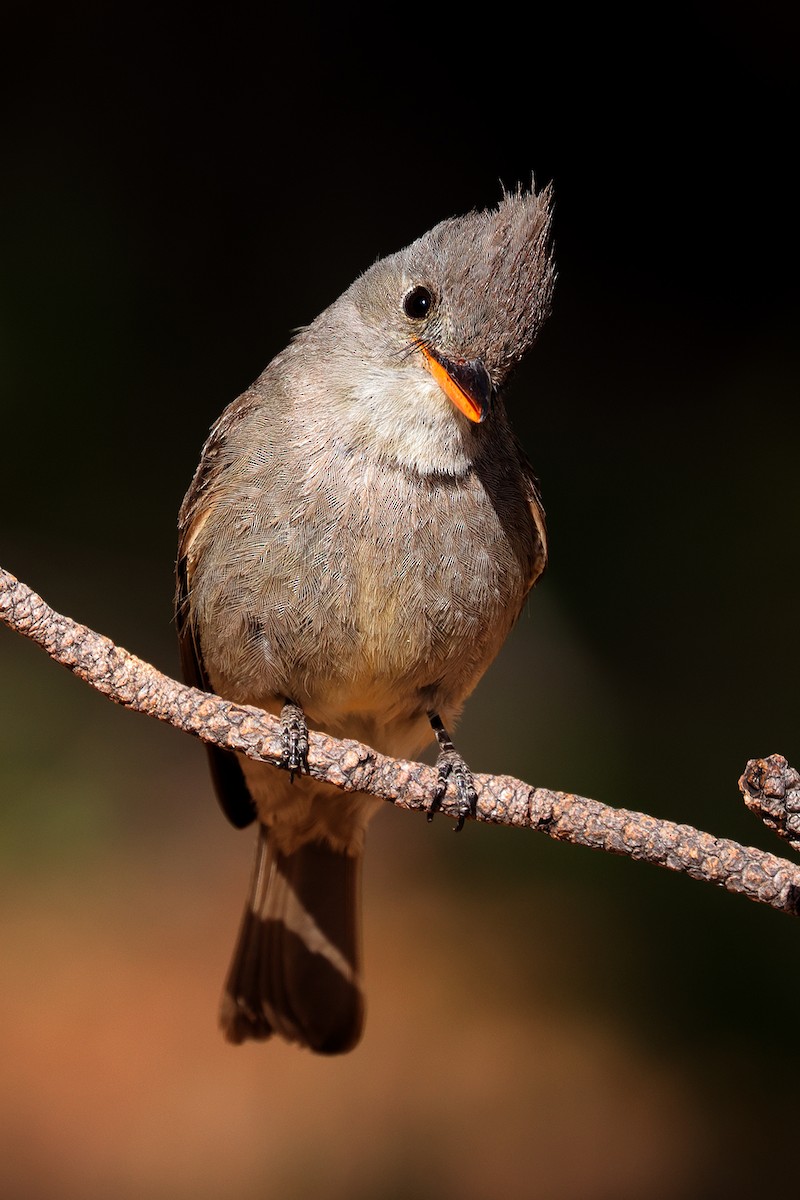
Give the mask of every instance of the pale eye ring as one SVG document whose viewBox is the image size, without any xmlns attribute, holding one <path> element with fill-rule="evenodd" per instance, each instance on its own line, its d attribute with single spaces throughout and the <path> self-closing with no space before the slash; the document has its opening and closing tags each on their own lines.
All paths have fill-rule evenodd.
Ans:
<svg viewBox="0 0 800 1200">
<path fill-rule="evenodd" d="M 434 299 L 430 290 L 423 285 L 416 285 L 407 292 L 403 300 L 402 309 L 408 317 L 414 320 L 421 320 L 428 316 L 433 306 Z"/>
</svg>

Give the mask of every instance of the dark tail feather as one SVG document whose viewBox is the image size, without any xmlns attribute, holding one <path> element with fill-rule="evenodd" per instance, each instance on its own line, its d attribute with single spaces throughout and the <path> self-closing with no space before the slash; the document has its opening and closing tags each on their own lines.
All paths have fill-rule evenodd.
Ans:
<svg viewBox="0 0 800 1200">
<path fill-rule="evenodd" d="M 249 1038 L 264 1039 L 275 1033 L 325 1054 L 344 1053 L 356 1044 L 363 1028 L 363 1002 L 359 974 L 359 912 L 360 856 L 343 854 L 320 842 L 309 843 L 288 856 L 271 848 L 265 828 L 260 826 L 251 889 L 222 1001 L 221 1023 L 228 1040 L 237 1044 Z"/>
</svg>

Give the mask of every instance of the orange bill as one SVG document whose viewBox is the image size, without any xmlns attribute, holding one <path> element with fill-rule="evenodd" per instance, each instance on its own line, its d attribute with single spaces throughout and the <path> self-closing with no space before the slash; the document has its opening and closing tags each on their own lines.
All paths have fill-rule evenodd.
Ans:
<svg viewBox="0 0 800 1200">
<path fill-rule="evenodd" d="M 454 364 L 438 357 L 424 344 L 420 343 L 420 348 L 423 354 L 427 368 L 439 386 L 452 403 L 473 422 L 480 423 L 486 416 L 489 408 L 490 390 L 488 376 L 481 363 Z"/>
</svg>

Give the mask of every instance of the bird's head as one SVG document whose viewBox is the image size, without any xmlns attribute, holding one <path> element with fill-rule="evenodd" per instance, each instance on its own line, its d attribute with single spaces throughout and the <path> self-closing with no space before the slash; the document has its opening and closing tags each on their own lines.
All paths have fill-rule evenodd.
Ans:
<svg viewBox="0 0 800 1200">
<path fill-rule="evenodd" d="M 382 454 L 424 471 L 462 472 L 479 452 L 478 429 L 490 416 L 508 376 L 531 347 L 549 311 L 555 274 L 550 249 L 551 195 L 549 186 L 538 193 L 532 189 L 506 192 L 496 208 L 445 220 L 406 248 L 374 263 L 303 335 L 318 348 L 316 359 L 325 377 L 328 411 L 339 432 L 354 443 L 367 441 Z"/>
<path fill-rule="evenodd" d="M 518 190 L 505 193 L 496 208 L 445 220 L 406 248 L 374 264 L 351 288 L 351 297 L 369 324 L 379 326 L 401 357 L 420 360 L 445 395 L 472 422 L 481 422 L 490 413 L 492 401 L 532 345 L 549 311 L 555 274 L 550 250 L 551 192 L 549 187 L 539 192 Z"/>
</svg>

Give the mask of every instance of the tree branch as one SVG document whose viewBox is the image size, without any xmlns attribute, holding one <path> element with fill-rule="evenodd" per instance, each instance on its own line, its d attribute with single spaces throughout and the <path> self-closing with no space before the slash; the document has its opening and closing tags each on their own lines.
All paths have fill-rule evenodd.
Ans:
<svg viewBox="0 0 800 1200">
<path fill-rule="evenodd" d="M 582 796 L 534 787 L 508 776 L 475 775 L 478 820 L 541 831 L 553 838 L 646 861 L 714 884 L 795 916 L 800 915 L 800 866 L 771 854 L 676 823 L 632 811 L 616 809 Z M 205 741 L 278 766 L 282 752 L 279 720 L 256 708 L 236 705 L 221 698 L 178 683 L 99 634 L 54 611 L 28 587 L 0 567 L 0 619 L 12 629 L 37 643 L 54 659 L 114 702 L 170 724 Z M 344 790 L 366 792 L 410 811 L 426 810 L 436 786 L 436 771 L 423 764 L 391 759 L 360 743 L 311 732 L 309 736 L 308 773 Z M 778 754 L 749 762 L 739 783 L 746 805 L 795 848 L 800 848 L 800 775 Z M 441 811 L 457 816 L 457 807 L 446 798 Z"/>
</svg>

